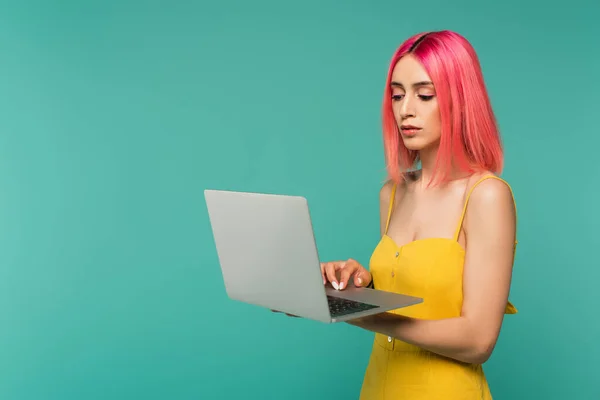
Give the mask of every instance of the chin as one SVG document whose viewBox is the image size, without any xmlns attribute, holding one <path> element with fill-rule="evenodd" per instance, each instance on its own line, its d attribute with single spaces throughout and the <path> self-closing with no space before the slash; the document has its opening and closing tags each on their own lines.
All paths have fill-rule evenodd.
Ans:
<svg viewBox="0 0 600 400">
<path fill-rule="evenodd" d="M 403 137 L 402 139 L 405 147 L 410 150 L 417 151 L 419 151 L 431 146 L 433 144 L 428 141 L 418 137 L 410 137 L 412 138 Z"/>
<path fill-rule="evenodd" d="M 435 148 L 439 146 L 439 138 L 433 138 L 416 135 L 412 137 L 402 136 L 403 143 L 406 148 L 412 151 L 420 151 Z"/>
</svg>

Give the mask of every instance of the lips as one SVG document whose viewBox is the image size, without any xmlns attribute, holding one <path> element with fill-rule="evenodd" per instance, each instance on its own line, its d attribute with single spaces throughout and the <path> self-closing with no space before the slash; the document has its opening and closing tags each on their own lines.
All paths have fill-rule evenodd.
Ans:
<svg viewBox="0 0 600 400">
<path fill-rule="evenodd" d="M 403 135 L 408 136 L 412 136 L 418 133 L 421 129 L 421 128 L 415 126 L 409 125 L 402 125 L 400 128 Z"/>
</svg>

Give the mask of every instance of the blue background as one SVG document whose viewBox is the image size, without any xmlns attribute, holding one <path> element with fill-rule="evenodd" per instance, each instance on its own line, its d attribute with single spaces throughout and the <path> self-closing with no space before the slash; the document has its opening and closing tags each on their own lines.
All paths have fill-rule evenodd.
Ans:
<svg viewBox="0 0 600 400">
<path fill-rule="evenodd" d="M 344 324 L 328 326 L 278 315 L 226 299 L 203 196 L 205 187 L 296 194 L 308 197 L 322 259 L 355 258 L 366 264 L 379 236 L 378 191 L 384 178 L 380 117 L 381 96 L 389 60 L 396 47 L 412 33 L 449 28 L 467 36 L 478 52 L 506 146 L 506 178 L 514 188 L 519 208 L 519 243 L 511 298 L 521 313 L 506 318 L 498 346 L 486 369 L 495 399 L 599 399 L 597 380 L 600 328 L 597 316 L 599 267 L 598 113 L 600 85 L 599 2 L 573 0 L 567 4 L 513 0 L 486 4 L 479 2 L 322 1 L 227 1 L 219 2 L 107 0 L 3 2 L 0 17 L 0 398 L 12 400 L 73 399 L 256 399 L 357 398 L 373 335 Z"/>
</svg>

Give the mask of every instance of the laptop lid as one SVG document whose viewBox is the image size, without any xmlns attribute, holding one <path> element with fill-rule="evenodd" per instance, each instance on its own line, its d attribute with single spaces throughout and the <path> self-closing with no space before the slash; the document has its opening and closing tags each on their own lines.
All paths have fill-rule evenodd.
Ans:
<svg viewBox="0 0 600 400">
<path fill-rule="evenodd" d="M 217 252 L 227 294 L 232 299 L 297 315 L 305 315 L 316 320 L 327 322 L 331 320 L 325 291 L 320 272 L 320 263 L 307 201 L 304 197 L 206 189 L 204 193 Z"/>
</svg>

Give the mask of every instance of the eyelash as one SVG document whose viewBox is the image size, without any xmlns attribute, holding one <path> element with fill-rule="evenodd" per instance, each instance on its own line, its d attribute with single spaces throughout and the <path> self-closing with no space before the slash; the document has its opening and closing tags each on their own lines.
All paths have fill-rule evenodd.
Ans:
<svg viewBox="0 0 600 400">
<path fill-rule="evenodd" d="M 420 98 L 424 101 L 430 101 L 432 98 L 433 100 L 434 95 L 419 95 Z M 398 98 L 403 95 L 393 95 L 392 98 L 393 101 L 398 101 L 402 99 Z"/>
</svg>

